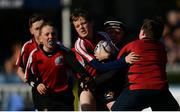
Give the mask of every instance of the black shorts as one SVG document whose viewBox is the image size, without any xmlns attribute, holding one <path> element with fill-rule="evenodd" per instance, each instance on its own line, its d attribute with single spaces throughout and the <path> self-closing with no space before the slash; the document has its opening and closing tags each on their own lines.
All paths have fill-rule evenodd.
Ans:
<svg viewBox="0 0 180 112">
<path fill-rule="evenodd" d="M 36 97 L 37 97 L 38 100 L 34 100 L 36 101 L 35 105 L 36 105 L 38 110 L 43 111 L 43 110 L 54 111 L 74 111 L 74 97 L 73 92 L 69 90 L 70 91 L 65 91 L 57 93 L 49 93 L 44 95 L 40 95 L 39 92 Z"/>
<path fill-rule="evenodd" d="M 148 107 L 151 107 L 152 111 L 176 111 L 179 107 L 178 103 L 177 102 L 170 92 L 169 90 L 131 90 L 127 89 L 123 91 L 117 99 L 112 108 L 113 111 L 140 111 Z"/>
<path fill-rule="evenodd" d="M 37 104 L 38 100 L 39 96 L 38 98 L 39 94 L 38 96 L 39 93 L 38 93 L 36 88 L 33 87 L 31 91 L 32 93 L 32 98 L 34 106 L 34 109 L 37 109 L 38 108 Z"/>
</svg>

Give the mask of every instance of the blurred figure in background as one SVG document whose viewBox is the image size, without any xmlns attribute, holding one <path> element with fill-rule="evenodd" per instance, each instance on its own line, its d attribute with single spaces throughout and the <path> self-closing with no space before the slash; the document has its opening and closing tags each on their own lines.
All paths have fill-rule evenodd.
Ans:
<svg viewBox="0 0 180 112">
<path fill-rule="evenodd" d="M 30 32 L 32 35 L 32 39 L 31 39 L 25 43 L 24 44 L 22 48 L 20 54 L 19 52 L 19 57 L 16 63 L 16 64 L 18 67 L 18 68 L 17 72 L 22 81 L 26 82 L 25 77 L 24 79 L 25 74 L 24 73 L 26 66 L 27 61 L 30 54 L 32 50 L 38 47 L 38 46 L 41 42 L 40 43 L 39 32 L 39 27 L 41 26 L 45 19 L 44 16 L 43 16 L 39 14 L 36 14 L 32 15 L 29 19 L 29 28 Z"/>
<path fill-rule="evenodd" d="M 180 11 L 178 10 L 171 10 L 167 13 L 166 18 L 166 22 L 163 34 L 165 46 L 166 46 L 168 58 L 168 64 L 172 65 L 175 64 L 179 64 L 180 62 L 180 32 L 179 34 L 180 30 L 179 31 L 180 27 Z"/>
<path fill-rule="evenodd" d="M 11 93 L 9 98 L 8 105 L 8 111 L 24 111 L 25 107 L 25 103 L 24 98 L 19 92 L 15 92 Z"/>
<path fill-rule="evenodd" d="M 39 37 L 39 29 L 41 25 L 42 25 L 45 20 L 45 17 L 43 15 L 39 14 L 33 14 L 29 19 L 29 28 L 30 32 L 32 35 L 32 39 L 31 39 L 25 43 L 24 44 L 22 48 L 20 54 L 19 52 L 19 57 L 16 63 L 17 67 L 18 67 L 17 72 L 18 75 L 20 79 L 24 82 L 26 82 L 25 76 L 25 72 L 26 66 L 30 53 L 36 48 L 38 48 L 38 46 L 41 42 L 39 41 L 41 41 Z M 36 97 L 37 90 L 32 88 L 32 90 L 33 102 L 37 102 L 35 101 L 37 96 Z M 36 108 L 36 103 L 35 106 L 34 108 Z"/>
<path fill-rule="evenodd" d="M 20 52 L 21 48 L 21 44 L 17 42 L 16 42 L 12 45 L 11 49 L 12 47 L 12 53 L 11 57 L 5 60 L 4 67 L 4 71 L 6 79 L 6 84 L 9 84 L 22 83 L 22 82 L 19 78 L 16 72 L 17 70 L 17 66 L 15 64 Z M 21 111 L 25 109 L 23 108 L 25 108 L 23 95 L 18 92 L 11 92 L 9 95 L 9 97 L 7 97 L 7 101 L 5 105 L 4 104 L 5 108 L 3 109 L 10 111 Z M 8 94 L 7 92 L 6 94 Z"/>
<path fill-rule="evenodd" d="M 4 69 L 7 79 L 7 83 L 18 83 L 22 82 L 17 76 L 16 72 L 17 70 L 17 66 L 15 65 L 16 63 L 17 58 L 18 60 L 18 56 L 20 52 L 21 48 L 21 44 L 16 42 L 16 43 L 13 44 L 11 48 L 12 50 L 12 56 L 9 58 L 5 60 L 4 65 Z"/>
</svg>

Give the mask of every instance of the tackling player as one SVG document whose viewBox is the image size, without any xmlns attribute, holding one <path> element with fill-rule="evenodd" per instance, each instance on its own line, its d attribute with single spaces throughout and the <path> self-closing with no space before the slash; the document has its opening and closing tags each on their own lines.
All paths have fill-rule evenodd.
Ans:
<svg viewBox="0 0 180 112">
<path fill-rule="evenodd" d="M 126 110 L 131 111 L 141 111 L 141 110 L 150 106 L 153 112 L 154 111 L 174 111 L 178 110 L 179 106 L 177 102 L 173 96 L 170 92 L 168 88 L 168 83 L 166 73 L 167 54 L 164 45 L 158 40 L 161 38 L 164 27 L 164 23 L 162 22 L 161 18 L 157 17 L 155 18 L 149 19 L 145 19 L 141 28 L 139 35 L 139 40 L 134 41 L 126 45 L 119 53 L 117 58 L 121 57 L 124 53 L 133 52 L 134 52 L 140 55 L 140 60 L 131 65 L 128 71 L 128 80 L 129 84 L 128 88 L 123 91 L 118 98 L 114 104 L 112 108 L 112 110 L 117 111 L 122 111 Z"/>
</svg>

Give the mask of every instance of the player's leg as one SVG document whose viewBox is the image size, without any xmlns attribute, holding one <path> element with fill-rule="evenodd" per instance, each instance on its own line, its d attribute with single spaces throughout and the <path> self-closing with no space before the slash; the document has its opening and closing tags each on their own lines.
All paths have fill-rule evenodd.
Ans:
<svg viewBox="0 0 180 112">
<path fill-rule="evenodd" d="M 177 111 L 179 107 L 179 105 L 173 96 L 170 92 L 169 90 L 160 90 L 162 91 L 158 91 L 157 95 L 153 98 L 155 99 L 152 99 L 152 102 L 151 107 L 153 111 Z"/>
<path fill-rule="evenodd" d="M 96 102 L 95 98 L 92 93 L 91 91 L 87 90 L 83 90 L 80 94 L 80 100 L 81 110 L 84 111 L 95 111 L 96 109 Z"/>
<path fill-rule="evenodd" d="M 127 89 L 123 91 L 117 99 L 113 105 L 111 109 L 113 111 L 139 111 L 143 110 L 143 109 L 148 107 L 147 99 L 146 95 L 146 91 L 140 91 L 142 90 L 138 91 L 138 90 L 131 91 Z"/>
<path fill-rule="evenodd" d="M 115 101 L 110 101 L 112 102 L 108 102 L 106 105 L 109 110 L 111 110 L 112 106 L 113 105 Z"/>
</svg>

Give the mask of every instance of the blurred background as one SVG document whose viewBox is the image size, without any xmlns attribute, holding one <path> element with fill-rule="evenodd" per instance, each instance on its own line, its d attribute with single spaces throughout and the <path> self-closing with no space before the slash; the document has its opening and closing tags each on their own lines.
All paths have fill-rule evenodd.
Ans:
<svg viewBox="0 0 180 112">
<path fill-rule="evenodd" d="M 23 43 L 30 39 L 31 37 L 29 30 L 28 21 L 29 17 L 34 13 L 42 13 L 46 15 L 52 19 L 56 24 L 60 34 L 59 39 L 63 42 L 66 47 L 72 47 L 76 37 L 75 31 L 73 29 L 69 21 L 70 12 L 75 8 L 82 8 L 86 9 L 90 11 L 95 21 L 95 30 L 102 30 L 103 23 L 107 17 L 113 16 L 119 18 L 126 23 L 127 31 L 127 35 L 126 40 L 130 41 L 136 38 L 139 32 L 140 26 L 144 18 L 148 17 L 157 16 L 162 16 L 165 20 L 166 23 L 162 39 L 167 49 L 168 55 L 168 63 L 167 67 L 168 79 L 170 83 L 170 89 L 175 97 L 180 103 L 180 0 L 0 0 L 0 33 L 1 37 L 0 52 L 0 110 L 8 111 L 9 110 L 33 110 L 31 95 L 31 91 L 30 87 L 22 82 L 18 77 L 16 73 L 16 69 L 15 63 L 16 61 Z"/>
</svg>

